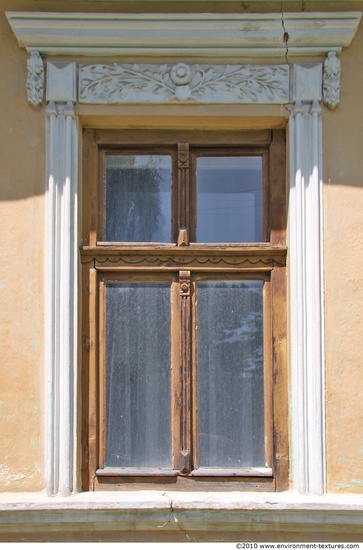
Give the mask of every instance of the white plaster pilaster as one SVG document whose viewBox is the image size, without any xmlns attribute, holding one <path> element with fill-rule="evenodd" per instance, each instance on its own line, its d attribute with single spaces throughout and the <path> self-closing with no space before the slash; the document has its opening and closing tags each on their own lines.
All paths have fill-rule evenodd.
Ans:
<svg viewBox="0 0 363 550">
<path fill-rule="evenodd" d="M 322 132 L 321 109 L 319 102 L 321 95 L 321 66 L 313 65 L 309 68 L 294 66 L 294 105 L 289 124 L 290 150 L 289 248 L 290 286 L 290 363 L 291 367 L 292 471 L 294 489 L 306 494 L 322 494 L 325 489 L 325 447 L 324 442 L 325 426 L 324 403 L 324 333 L 323 310 L 323 259 L 322 176 Z"/>
<path fill-rule="evenodd" d="M 47 214 L 46 241 L 46 301 L 45 324 L 47 391 L 46 483 L 48 494 L 69 494 L 75 490 L 76 460 L 76 436 L 77 312 L 77 189 L 78 132 L 74 108 L 76 83 L 76 67 L 74 63 L 58 65 L 48 62 L 47 95 L 47 178 L 46 203 Z"/>
</svg>

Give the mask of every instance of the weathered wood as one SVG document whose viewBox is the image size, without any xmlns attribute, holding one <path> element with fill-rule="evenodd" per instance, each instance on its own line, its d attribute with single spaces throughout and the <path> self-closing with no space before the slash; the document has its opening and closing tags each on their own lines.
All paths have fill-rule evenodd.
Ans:
<svg viewBox="0 0 363 550">
<path fill-rule="evenodd" d="M 275 267 L 271 275 L 272 295 L 272 328 L 273 340 L 272 344 L 273 362 L 273 422 L 274 452 L 274 463 L 273 468 L 276 481 L 276 489 L 280 491 L 289 489 L 289 437 L 288 428 L 289 424 L 288 389 L 287 338 L 287 306 L 286 289 L 287 285 L 286 276 L 286 269 L 279 267 Z"/>
<path fill-rule="evenodd" d="M 82 203 L 84 215 L 81 217 L 82 221 L 82 244 L 87 244 L 91 246 L 95 246 L 97 242 L 98 206 L 98 148 L 95 139 L 95 130 L 85 130 L 83 136 L 84 143 L 83 152 L 83 175 L 81 187 Z"/>
<path fill-rule="evenodd" d="M 186 235 L 180 244 L 178 239 L 178 246 L 184 245 L 189 243 L 189 173 L 189 143 L 178 143 L 178 223 L 178 237 L 181 231 Z"/>
<path fill-rule="evenodd" d="M 135 144 L 141 144 L 147 146 L 167 145 L 171 143 L 188 143 L 194 146 L 201 145 L 218 145 L 222 146 L 231 145 L 243 146 L 260 145 L 269 145 L 272 138 L 272 134 L 271 130 L 225 130 L 221 132 L 220 130 L 180 130 L 176 131 L 172 130 L 157 130 L 153 129 L 145 130 L 133 130 L 127 129 L 121 130 L 105 130 L 97 129 L 95 132 L 95 139 L 97 144 L 104 147 L 111 146 L 129 146 Z"/>
<path fill-rule="evenodd" d="M 98 335 L 99 339 L 98 346 L 98 403 L 99 425 L 99 443 L 98 466 L 102 468 L 104 466 L 106 451 L 106 375 L 107 377 L 106 368 L 106 291 L 104 277 L 99 277 L 98 286 L 98 290 L 99 296 L 98 301 L 99 305 L 98 314 Z"/>
<path fill-rule="evenodd" d="M 82 485 L 84 489 L 120 489 L 157 487 L 184 490 L 283 490 L 288 487 L 289 474 L 288 455 L 288 437 L 286 285 L 286 217 L 284 132 L 280 131 L 242 132 L 190 132 L 86 130 L 84 134 L 83 195 L 82 199 L 83 213 L 81 257 L 83 273 L 82 323 L 83 355 L 82 378 L 87 390 L 82 392 L 83 410 L 82 433 Z M 264 385 L 266 469 L 247 468 L 242 470 L 198 468 L 198 442 L 197 309 L 195 286 L 197 280 L 244 280 L 264 280 Z M 105 452 L 105 379 L 105 284 L 111 281 L 171 281 L 171 370 L 172 400 L 171 404 L 173 469 L 103 468 Z M 172 244 L 104 242 L 105 210 L 104 189 L 105 155 L 121 153 L 171 154 L 173 166 L 172 187 Z M 229 155 L 241 153 L 262 155 L 263 219 L 262 235 L 265 241 L 260 243 L 242 243 L 195 244 L 196 206 L 196 187 L 195 172 L 197 155 Z"/>
<path fill-rule="evenodd" d="M 96 475 L 102 477 L 119 477 L 123 476 L 130 477 L 174 477 L 180 474 L 178 470 L 158 468 L 116 468 L 109 467 L 105 468 L 96 470 Z"/>
<path fill-rule="evenodd" d="M 273 437 L 273 367 L 272 344 L 273 339 L 272 320 L 272 305 L 271 282 L 271 273 L 269 279 L 265 280 L 263 293 L 264 311 L 264 397 L 264 412 L 265 434 L 265 448 L 266 466 L 272 469 L 274 460 Z"/>
<path fill-rule="evenodd" d="M 191 379 L 191 332 L 190 283 L 190 271 L 179 271 L 179 279 L 181 302 L 180 314 L 181 318 L 181 390 L 181 419 L 180 434 L 181 432 L 180 455 L 179 459 L 180 463 L 179 469 L 183 473 L 188 473 L 191 469 Z"/>
<path fill-rule="evenodd" d="M 273 473 L 272 468 L 254 468 L 249 468 L 236 469 L 210 468 L 200 468 L 191 472 L 192 475 L 196 477 L 214 477 L 214 476 L 227 478 L 232 477 L 263 477 L 272 478 Z"/>
<path fill-rule="evenodd" d="M 86 308 L 89 312 L 87 316 L 89 324 L 87 328 L 89 336 L 87 348 L 88 353 L 84 356 L 88 358 L 88 365 L 86 362 L 84 366 L 88 371 L 88 391 L 86 395 L 88 406 L 87 416 L 88 420 L 87 432 L 88 440 L 87 452 L 88 478 L 86 486 L 88 490 L 93 490 L 93 482 L 97 466 L 98 468 L 99 428 L 97 403 L 98 397 L 98 369 L 97 344 L 98 340 L 97 333 L 98 329 L 97 324 L 98 315 L 97 292 L 97 273 L 95 269 L 89 269 L 89 276 L 88 297 L 88 303 Z"/>
<path fill-rule="evenodd" d="M 149 490 L 168 491 L 219 491 L 271 492 L 275 491 L 275 480 L 270 477 L 229 477 L 202 476 L 198 477 L 190 475 L 164 476 L 126 476 L 96 476 L 94 489 L 104 491 L 130 491 L 130 489 L 137 491 L 145 491 Z"/>
<path fill-rule="evenodd" d="M 284 246 L 286 242 L 287 212 L 286 170 L 286 154 L 285 133 L 281 130 L 277 130 L 273 132 L 273 140 L 270 147 L 270 167 L 269 167 L 270 181 L 270 242 L 272 246 Z"/>
</svg>

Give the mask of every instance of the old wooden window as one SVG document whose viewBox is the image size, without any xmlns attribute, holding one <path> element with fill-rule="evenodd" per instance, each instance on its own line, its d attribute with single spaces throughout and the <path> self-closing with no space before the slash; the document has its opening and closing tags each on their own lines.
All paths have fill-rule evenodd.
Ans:
<svg viewBox="0 0 363 550">
<path fill-rule="evenodd" d="M 83 488 L 126 488 L 131 482 L 136 486 L 173 484 L 177 488 L 231 487 L 270 490 L 287 488 L 288 474 L 286 338 L 285 151 L 283 131 L 237 132 L 177 132 L 85 130 L 82 201 L 83 223 L 82 227 L 83 391 Z"/>
</svg>

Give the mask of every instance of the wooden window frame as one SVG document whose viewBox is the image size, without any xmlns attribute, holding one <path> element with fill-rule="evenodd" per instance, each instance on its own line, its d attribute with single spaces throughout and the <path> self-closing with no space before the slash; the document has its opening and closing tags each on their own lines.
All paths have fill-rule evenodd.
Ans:
<svg viewBox="0 0 363 550">
<path fill-rule="evenodd" d="M 286 202 L 285 175 L 285 136 L 282 130 L 211 132 L 135 131 L 131 130 L 119 131 L 86 129 L 84 133 L 82 200 L 82 335 L 83 343 L 82 366 L 82 486 L 85 490 L 125 489 L 146 487 L 201 490 L 259 490 L 270 491 L 287 489 L 289 478 L 288 429 L 286 323 Z M 188 465 L 191 460 L 186 449 L 193 453 L 192 441 L 196 436 L 195 414 L 173 411 L 173 447 L 179 451 L 174 470 L 152 469 L 102 469 L 103 444 L 102 439 L 103 421 L 102 364 L 104 353 L 104 339 L 100 311 L 102 304 L 102 285 L 105 280 L 123 278 L 156 279 L 166 272 L 173 281 L 174 300 L 194 331 L 196 323 L 194 302 L 196 278 L 218 277 L 265 280 L 265 328 L 264 332 L 265 362 L 265 430 L 268 449 L 266 455 L 271 465 L 271 469 L 245 469 L 238 471 L 211 469 L 192 470 Z M 102 230 L 103 192 L 102 187 L 105 155 L 120 151 L 168 152 L 173 154 L 172 243 L 108 243 L 103 240 Z M 247 153 L 263 155 L 263 243 L 195 243 L 195 181 L 192 177 L 190 188 L 184 184 L 194 170 L 196 154 L 211 155 L 216 151 L 232 155 L 242 149 Z M 190 341 L 190 331 L 184 327 L 181 334 L 172 336 L 182 341 L 172 351 L 182 357 L 182 370 L 174 369 L 172 386 L 182 390 L 182 407 L 191 412 L 196 402 L 195 344 Z M 187 348 L 189 357 L 185 357 L 182 350 Z M 172 321 L 172 332 L 176 330 Z M 189 192 L 193 197 L 184 196 Z"/>
</svg>

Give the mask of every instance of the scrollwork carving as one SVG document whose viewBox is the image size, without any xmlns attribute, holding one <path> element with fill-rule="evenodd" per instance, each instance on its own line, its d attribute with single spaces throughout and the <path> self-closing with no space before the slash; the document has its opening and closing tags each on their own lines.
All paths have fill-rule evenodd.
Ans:
<svg viewBox="0 0 363 550">
<path fill-rule="evenodd" d="M 285 258 L 283 257 L 258 256 L 254 257 L 222 257 L 218 256 L 214 257 L 174 256 L 140 256 L 132 257 L 108 256 L 95 256 L 83 260 L 84 263 L 95 260 L 96 264 L 112 264 L 116 266 L 123 267 L 144 268 L 142 267 L 155 268 L 162 266 L 166 268 L 175 269 L 186 266 L 195 267 L 207 267 L 211 266 L 225 268 L 238 268 L 246 265 L 255 266 L 259 265 L 264 266 L 280 266 L 285 265 Z"/>
<path fill-rule="evenodd" d="M 44 88 L 44 66 L 43 61 L 38 51 L 32 51 L 28 59 L 27 64 L 27 69 L 28 71 L 26 87 L 27 89 L 27 98 L 29 103 L 34 107 L 38 107 L 43 104 Z"/>
<path fill-rule="evenodd" d="M 108 104 L 145 102 L 150 103 L 277 103 L 282 104 L 289 101 L 289 67 L 285 65 L 271 65 L 188 65 L 184 63 L 159 65 L 149 64 L 116 64 L 103 64 L 81 65 L 79 73 L 79 99 L 81 103 L 101 103 Z"/>
</svg>

